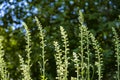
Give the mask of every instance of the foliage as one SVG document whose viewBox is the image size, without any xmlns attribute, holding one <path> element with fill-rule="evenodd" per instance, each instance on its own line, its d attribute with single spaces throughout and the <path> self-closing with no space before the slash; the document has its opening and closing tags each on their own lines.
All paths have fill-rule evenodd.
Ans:
<svg viewBox="0 0 120 80">
<path fill-rule="evenodd" d="M 118 80 L 120 80 L 120 53 L 119 55 L 120 50 L 119 52 L 120 45 L 119 42 L 120 44 L 118 35 L 115 29 L 113 28 L 112 28 L 114 36 L 114 39 L 113 39 L 115 47 L 115 55 L 117 64 L 116 65 L 117 69 L 116 74 L 118 74 L 114 77 Z"/>
<path fill-rule="evenodd" d="M 61 26 L 60 25 L 61 36 L 62 40 L 64 44 L 63 43 L 64 50 L 61 50 L 59 44 L 58 46 L 58 42 L 54 42 L 55 47 L 55 51 L 58 53 L 55 55 L 56 61 L 59 61 L 57 62 L 56 63 L 57 67 L 57 71 L 58 75 L 56 76 L 59 76 L 55 79 L 62 80 L 69 80 L 67 79 L 68 75 L 69 71 L 68 73 L 68 68 L 69 62 L 68 61 L 69 57 L 68 56 L 69 50 L 68 46 L 69 46 L 67 35 L 67 34 L 63 27 Z"/>
<path fill-rule="evenodd" d="M 0 79 L 3 80 L 9 80 L 9 74 L 8 74 L 6 62 L 5 63 L 4 58 L 5 52 L 4 52 L 2 43 L 4 39 L 4 37 L 0 36 Z"/>
<path fill-rule="evenodd" d="M 41 43 L 40 47 L 42 48 L 42 54 L 40 54 L 40 58 L 42 58 L 42 64 L 41 61 L 39 63 L 41 67 L 40 69 L 41 71 L 41 73 L 42 77 L 41 75 L 42 80 L 48 80 L 44 77 L 46 77 L 45 72 L 45 67 L 47 60 L 45 60 L 45 41 L 44 37 L 45 39 L 45 34 L 42 28 L 42 26 L 38 19 L 37 18 L 36 16 L 35 18 L 37 22 L 38 28 L 40 32 L 39 33 L 39 37 L 41 40 L 40 45 Z"/>
<path fill-rule="evenodd" d="M 25 52 L 26 50 L 27 55 L 26 53 L 27 59 L 25 62 L 21 55 L 19 55 L 20 61 L 20 69 L 22 72 L 23 77 L 22 80 L 32 80 L 30 75 L 31 61 L 31 56 L 30 58 L 31 50 L 31 38 L 30 31 L 28 29 L 27 25 L 24 23 L 23 22 L 26 32 L 25 39 L 27 44 L 26 47 Z"/>
<path fill-rule="evenodd" d="M 93 72 L 97 71 L 97 68 L 99 66 L 93 65 L 95 60 L 102 65 L 100 67 L 104 68 L 100 74 L 101 75 L 102 75 L 103 79 L 107 79 L 109 80 L 113 76 L 116 69 L 115 63 L 116 57 L 114 57 L 113 47 L 112 40 L 113 36 L 111 28 L 115 26 L 116 31 L 119 36 L 120 28 L 119 30 L 120 23 L 118 19 L 119 12 L 120 3 L 119 5 L 119 0 L 93 1 L 85 0 L 79 1 L 81 0 L 72 0 L 66 1 L 52 0 L 48 1 L 44 0 L 21 0 L 23 1 L 18 0 L 14 0 L 6 1 L 2 0 L 1 2 L 0 0 L 0 26 L 0 35 L 4 36 L 3 46 L 5 51 L 4 60 L 5 60 L 8 67 L 8 71 L 10 71 L 10 76 L 15 79 L 19 77 L 20 78 L 22 77 L 18 76 L 21 74 L 19 68 L 20 63 L 18 63 L 19 59 L 18 54 L 22 56 L 24 60 L 27 60 L 26 55 L 25 47 L 26 43 L 24 38 L 23 38 L 25 34 L 25 29 L 23 28 L 21 23 L 24 21 L 27 25 L 30 31 L 32 37 L 31 38 L 32 42 L 30 43 L 32 44 L 31 49 L 31 64 L 32 62 L 31 71 L 31 77 L 35 79 L 40 79 L 35 77 L 38 77 L 40 73 L 41 75 L 41 71 L 39 72 L 40 65 L 39 64 L 40 63 L 42 64 L 43 62 L 39 55 L 42 53 L 42 49 L 40 46 L 41 39 L 39 39 L 39 33 L 40 35 L 38 28 L 35 24 L 35 19 L 32 17 L 37 16 L 43 26 L 43 31 L 45 35 L 44 40 L 46 40 L 45 43 L 45 61 L 47 58 L 47 62 L 45 65 L 45 75 L 50 78 L 54 79 L 56 76 L 56 65 L 55 67 L 56 62 L 54 56 L 56 53 L 54 50 L 53 41 L 58 41 L 61 49 L 63 50 L 64 47 L 62 47 L 63 43 L 61 40 L 60 35 L 59 27 L 57 26 L 63 26 L 67 33 L 69 42 L 69 54 L 68 56 L 73 58 L 73 51 L 77 55 L 81 54 L 80 49 L 80 45 L 81 45 L 80 41 L 81 37 L 77 35 L 79 34 L 80 35 L 78 24 L 79 20 L 77 20 L 78 11 L 81 10 L 84 14 L 84 19 L 83 26 L 87 26 L 87 31 L 83 32 L 85 38 L 82 41 L 86 43 L 82 43 L 84 49 L 83 52 L 83 65 L 80 66 L 89 65 L 86 70 L 86 67 L 83 68 L 83 72 L 89 72 L 89 67 L 90 69 L 90 73 L 83 73 L 91 76 L 89 77 L 92 78 L 91 74 L 92 75 L 98 77 L 96 73 Z M 94 55 L 92 55 L 97 53 L 94 48 L 93 50 L 93 45 L 89 39 L 90 39 L 89 32 L 92 32 L 94 36 L 96 41 L 100 48 L 102 47 L 102 49 L 100 49 L 100 55 Z M 68 68 L 69 72 L 68 77 L 72 77 L 73 79 L 76 73 L 77 72 L 74 72 L 73 62 L 69 59 L 70 64 L 69 64 Z M 98 57 L 99 56 L 100 56 L 103 62 L 99 62 Z M 91 58 L 84 58 L 84 56 L 87 57 L 89 56 Z M 82 26 L 80 22 L 79 26 Z M 38 64 L 38 59 L 40 61 Z M 4 15 L 1 13 L 5 13 Z M 87 42 L 84 41 L 85 40 L 87 40 Z"/>
</svg>

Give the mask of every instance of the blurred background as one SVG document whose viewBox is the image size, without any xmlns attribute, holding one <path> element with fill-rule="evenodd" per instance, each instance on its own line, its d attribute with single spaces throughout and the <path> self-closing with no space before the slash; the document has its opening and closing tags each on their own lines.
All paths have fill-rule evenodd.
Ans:
<svg viewBox="0 0 120 80">
<path fill-rule="evenodd" d="M 84 23 L 88 28 L 94 35 L 99 42 L 102 48 L 103 48 L 104 60 L 104 73 L 103 80 L 112 80 L 111 75 L 113 76 L 116 69 L 115 64 L 114 52 L 113 47 L 112 38 L 112 29 L 110 28 L 115 27 L 119 35 L 120 33 L 120 21 L 118 15 L 120 15 L 120 0 L 0 0 L 0 35 L 4 37 L 4 48 L 7 55 L 5 57 L 6 62 L 8 63 L 9 69 L 11 75 L 10 76 L 15 79 L 20 77 L 19 74 L 20 74 L 19 70 L 18 55 L 19 54 L 23 55 L 24 58 L 26 55 L 24 50 L 26 45 L 24 37 L 25 31 L 22 22 L 25 22 L 28 26 L 31 32 L 32 38 L 32 52 L 31 56 L 33 65 L 32 71 L 32 75 L 35 80 L 38 80 L 39 72 L 40 74 L 39 67 L 39 66 L 37 62 L 39 59 L 39 54 L 41 53 L 39 45 L 40 40 L 39 40 L 38 36 L 38 32 L 37 28 L 38 28 L 35 22 L 35 15 L 39 19 L 42 25 L 45 30 L 46 38 L 44 39 L 48 40 L 46 42 L 47 47 L 46 48 L 46 59 L 48 59 L 48 63 L 46 65 L 46 70 L 48 77 L 54 80 L 54 79 L 56 75 L 56 67 L 54 57 L 54 53 L 55 53 L 53 45 L 52 45 L 54 40 L 58 40 L 58 41 L 62 40 L 58 37 L 60 37 L 59 26 L 63 26 L 66 30 L 68 34 L 69 38 L 70 47 L 69 48 L 71 49 L 70 52 L 75 51 L 77 52 L 79 43 L 78 42 L 78 31 L 79 23 L 78 19 L 79 11 L 80 9 L 83 13 L 84 17 Z M 74 72 L 73 74 L 70 74 L 70 76 L 74 76 Z M 71 68 L 70 71 L 72 72 Z"/>
</svg>

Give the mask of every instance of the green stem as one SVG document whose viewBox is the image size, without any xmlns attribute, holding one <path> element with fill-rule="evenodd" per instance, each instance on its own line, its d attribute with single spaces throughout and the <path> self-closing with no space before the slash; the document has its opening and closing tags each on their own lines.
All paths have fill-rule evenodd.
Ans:
<svg viewBox="0 0 120 80">
<path fill-rule="evenodd" d="M 83 58 L 83 35 L 82 30 L 82 26 L 80 27 L 81 31 L 80 29 L 81 33 L 80 34 L 81 39 L 80 43 L 81 41 L 81 72 L 82 80 L 84 80 L 84 70 L 83 72 L 84 66 L 82 65 L 84 65 L 83 61 L 84 63 Z"/>
<path fill-rule="evenodd" d="M 67 80 L 67 76 L 68 72 L 67 71 L 68 65 L 67 52 L 67 43 L 65 39 L 65 66 L 66 64 L 65 69 L 65 80 Z"/>
<path fill-rule="evenodd" d="M 90 62 L 89 64 L 90 60 L 89 57 L 90 59 L 89 48 L 89 44 L 88 35 L 87 36 L 87 54 L 88 58 L 87 65 L 88 63 L 87 67 L 88 65 L 87 74 L 87 80 L 90 80 Z M 88 34 L 88 32 L 86 33 Z"/>
</svg>

